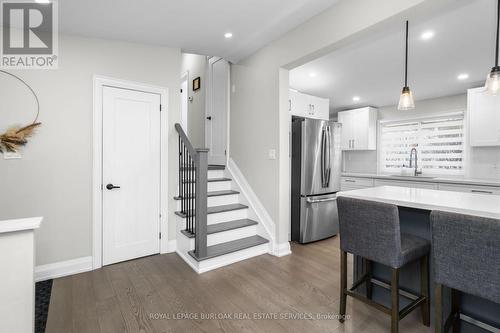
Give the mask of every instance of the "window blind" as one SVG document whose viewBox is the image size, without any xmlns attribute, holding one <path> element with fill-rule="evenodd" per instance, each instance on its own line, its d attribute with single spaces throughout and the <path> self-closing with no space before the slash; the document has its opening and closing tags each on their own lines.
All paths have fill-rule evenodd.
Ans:
<svg viewBox="0 0 500 333">
<path fill-rule="evenodd" d="M 410 153 L 412 148 L 416 148 L 418 153 L 418 165 L 422 170 L 424 174 L 461 175 L 464 173 L 464 115 L 458 115 L 456 116 L 437 118 L 431 118 L 424 120 L 402 122 L 382 124 L 381 129 L 381 138 L 379 162 L 381 171 L 387 173 L 399 173 L 401 168 L 410 164 Z"/>
</svg>

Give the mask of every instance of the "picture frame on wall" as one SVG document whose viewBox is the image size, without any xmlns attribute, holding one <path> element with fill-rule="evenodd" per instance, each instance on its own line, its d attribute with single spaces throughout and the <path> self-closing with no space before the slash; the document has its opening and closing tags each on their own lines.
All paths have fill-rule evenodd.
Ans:
<svg viewBox="0 0 500 333">
<path fill-rule="evenodd" d="M 193 80 L 193 91 L 196 91 L 200 89 L 201 87 L 201 79 L 202 78 L 198 77 Z"/>
</svg>

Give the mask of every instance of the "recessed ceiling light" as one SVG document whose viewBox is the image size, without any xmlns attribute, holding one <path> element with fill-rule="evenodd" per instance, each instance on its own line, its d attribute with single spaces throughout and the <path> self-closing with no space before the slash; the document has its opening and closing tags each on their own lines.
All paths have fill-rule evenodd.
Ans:
<svg viewBox="0 0 500 333">
<path fill-rule="evenodd" d="M 233 36 L 233 34 L 229 32 L 227 33 L 225 33 L 224 36 L 226 39 L 232 38 Z"/>
<path fill-rule="evenodd" d="M 359 96 L 355 96 L 351 99 L 355 102 L 359 102 L 361 98 Z"/>
<path fill-rule="evenodd" d="M 433 38 L 435 34 L 434 31 L 429 31 L 431 30 L 427 31 L 426 31 L 421 34 L 421 39 L 424 40 L 429 40 Z"/>
<path fill-rule="evenodd" d="M 458 80 L 465 80 L 469 78 L 469 74 L 465 73 L 461 73 L 463 74 L 460 74 L 457 76 Z"/>
<path fill-rule="evenodd" d="M 309 73 L 309 77 L 313 78 L 317 77 L 317 74 L 313 72 L 311 73 Z"/>
</svg>

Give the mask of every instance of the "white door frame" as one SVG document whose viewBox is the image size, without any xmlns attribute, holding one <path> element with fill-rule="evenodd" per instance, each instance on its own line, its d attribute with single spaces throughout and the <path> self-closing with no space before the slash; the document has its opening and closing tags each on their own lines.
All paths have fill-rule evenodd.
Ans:
<svg viewBox="0 0 500 333">
<path fill-rule="evenodd" d="M 103 96 L 102 91 L 105 86 L 151 93 L 159 94 L 162 108 L 160 117 L 161 125 L 160 135 L 161 139 L 160 150 L 161 148 L 160 167 L 160 209 L 161 213 L 160 222 L 160 230 L 161 234 L 160 247 L 160 253 L 166 253 L 168 249 L 168 199 L 167 201 L 168 193 L 168 88 L 112 78 L 98 75 L 94 75 L 93 84 L 94 89 L 93 126 L 93 147 L 92 204 L 93 210 L 92 217 L 93 221 L 92 238 L 92 246 L 93 270 L 102 267 L 102 228 L 103 224 L 102 217 L 102 147 L 103 139 L 102 134 L 103 126 L 102 122 L 103 110 Z"/>
<path fill-rule="evenodd" d="M 208 126 L 207 118 L 212 109 L 211 91 L 212 77 L 211 64 L 221 60 L 228 61 L 223 58 L 219 57 L 210 57 L 206 63 L 205 98 L 205 120 L 204 118 L 205 126 L 205 146 L 209 149 L 207 142 L 209 141 L 207 128 Z M 229 64 L 227 94 L 227 103 L 226 126 L 226 158 L 225 165 L 228 166 L 229 164 L 230 148 L 230 125 L 231 91 L 231 63 L 229 62 Z"/>
<path fill-rule="evenodd" d="M 189 137 L 188 127 L 189 125 L 188 117 L 189 115 L 189 105 L 190 101 L 189 100 L 190 94 L 189 87 L 190 89 L 189 82 L 189 71 L 187 71 L 182 74 L 180 78 L 180 82 L 181 86 L 184 81 L 186 81 L 187 85 L 186 92 L 187 106 L 187 110 L 186 119 L 187 125 L 182 123 L 182 104 L 181 107 L 181 118 L 180 116 L 181 121 L 180 122 L 183 127 L 183 129 L 188 137 Z M 184 102 L 181 98 L 181 103 L 185 103 Z M 182 92 L 181 95 L 182 97 Z"/>
</svg>

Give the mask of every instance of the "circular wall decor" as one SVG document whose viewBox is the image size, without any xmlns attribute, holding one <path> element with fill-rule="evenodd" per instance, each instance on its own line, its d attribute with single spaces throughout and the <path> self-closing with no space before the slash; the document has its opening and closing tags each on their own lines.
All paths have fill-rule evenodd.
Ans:
<svg viewBox="0 0 500 333">
<path fill-rule="evenodd" d="M 8 128 L 6 132 L 0 134 L 0 153 L 8 152 L 12 152 L 14 153 L 19 152 L 20 149 L 28 143 L 28 138 L 34 135 L 35 131 L 41 124 L 38 120 L 40 108 L 38 97 L 34 91 L 24 80 L 13 74 L 0 69 L 0 72 L 16 79 L 25 85 L 30 91 L 33 95 L 35 99 L 37 107 L 36 115 L 34 121 L 29 124 L 24 126 L 18 125 L 14 125 Z"/>
</svg>

